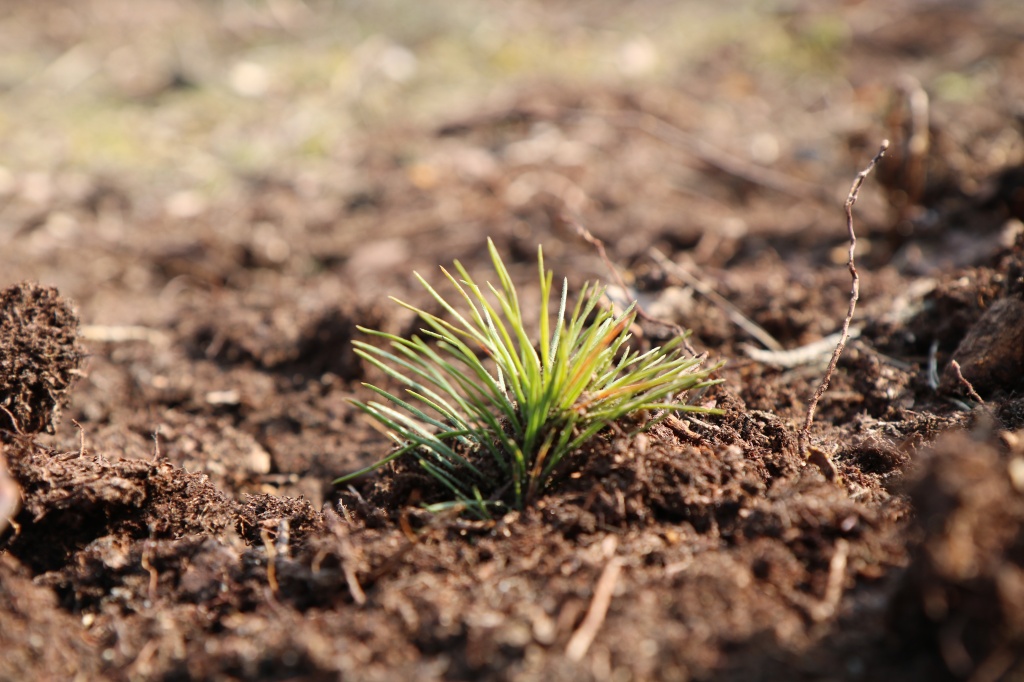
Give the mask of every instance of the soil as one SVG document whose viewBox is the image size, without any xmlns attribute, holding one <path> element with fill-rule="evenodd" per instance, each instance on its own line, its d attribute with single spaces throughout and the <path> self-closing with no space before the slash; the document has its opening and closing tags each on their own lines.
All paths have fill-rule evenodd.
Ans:
<svg viewBox="0 0 1024 682">
<path fill-rule="evenodd" d="M 1024 24 L 1011 5 L 864 1 L 830 14 L 799 2 L 773 19 L 813 57 L 817 29 L 839 16 L 847 32 L 827 64 L 754 65 L 746 51 L 728 41 L 670 75 L 644 82 L 533 77 L 424 121 L 390 118 L 307 168 L 299 157 L 254 174 L 233 169 L 233 187 L 192 205 L 177 192 L 169 202 L 126 170 L 9 170 L 0 177 L 0 446 L 0 679 L 215 680 L 719 680 L 798 679 L 1007 680 L 1024 678 L 1024 209 Z M 415 321 L 386 296 L 432 306 L 411 272 L 433 281 L 454 258 L 482 277 L 489 271 L 485 237 L 493 237 L 526 301 L 536 292 L 535 247 L 572 288 L 616 276 L 574 228 L 578 221 L 605 243 L 610 260 L 651 318 L 636 331 L 654 345 L 683 325 L 697 349 L 727 363 L 701 401 L 724 410 L 721 416 L 680 413 L 638 436 L 610 427 L 572 457 L 578 470 L 530 507 L 487 521 L 421 509 L 430 482 L 399 465 L 341 487 L 330 481 L 388 454 L 388 440 L 350 403 L 391 380 L 352 353 L 359 325 L 408 335 Z M 855 206 L 860 298 L 848 343 L 801 448 L 802 421 L 835 342 L 818 343 L 841 327 L 851 289 L 842 198 L 885 136 L 894 144 Z M 27 4 L 14 15 L 44 45 L 72 46 L 82 37 L 60 22 L 60 3 Z M 154 117 L 192 84 L 157 78 L 119 94 Z M 547 11 L 585 17 L 587 6 L 568 3 Z"/>
</svg>

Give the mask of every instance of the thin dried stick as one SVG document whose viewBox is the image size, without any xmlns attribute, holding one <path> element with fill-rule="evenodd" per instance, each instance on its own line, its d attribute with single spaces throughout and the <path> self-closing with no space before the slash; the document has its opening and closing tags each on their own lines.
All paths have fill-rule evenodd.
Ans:
<svg viewBox="0 0 1024 682">
<path fill-rule="evenodd" d="M 982 406 L 986 405 L 985 401 L 981 397 L 976 391 L 971 383 L 963 375 L 958 361 L 954 359 L 950 363 L 955 373 L 958 380 L 965 389 L 970 397 Z"/>
<path fill-rule="evenodd" d="M 76 420 L 72 419 L 71 421 L 74 426 L 78 428 L 80 437 L 80 443 L 79 456 L 84 455 L 85 451 L 85 434 L 84 429 L 80 423 Z"/>
<path fill-rule="evenodd" d="M 9 410 L 4 406 L 0 404 L 0 409 L 5 413 L 10 420 L 15 434 L 21 436 L 25 435 L 20 426 L 17 420 L 10 410 Z"/>
<path fill-rule="evenodd" d="M 959 381 L 967 392 L 970 398 L 979 404 L 994 424 L 999 424 L 1000 422 L 998 417 L 994 411 L 976 391 L 971 382 L 963 376 L 960 366 L 957 360 L 953 359 L 950 363 Z M 968 410 L 971 408 L 965 406 Z"/>
<path fill-rule="evenodd" d="M 841 538 L 836 541 L 835 551 L 830 561 L 828 579 L 824 597 L 811 612 L 812 618 L 817 621 L 826 620 L 834 615 L 842 599 L 849 553 L 849 544 L 845 539 Z"/>
<path fill-rule="evenodd" d="M 746 316 L 737 307 L 707 284 L 691 274 L 684 268 L 666 256 L 657 248 L 651 247 L 647 252 L 655 262 L 669 273 L 677 277 L 724 311 L 729 318 L 736 326 L 745 331 L 768 349 L 774 351 L 784 351 L 783 346 L 762 327 Z"/>
<path fill-rule="evenodd" d="M 730 154 L 695 135 L 688 133 L 654 114 L 638 111 L 620 111 L 606 112 L 606 117 L 644 132 L 693 156 L 702 162 L 726 174 L 767 189 L 802 200 L 811 199 L 829 201 L 833 198 L 818 185 L 743 160 Z"/>
<path fill-rule="evenodd" d="M 849 239 L 848 266 L 852 281 L 848 311 L 843 323 L 840 339 L 833 353 L 825 374 L 809 403 L 804 426 L 799 438 L 801 453 L 806 453 L 807 442 L 817 406 L 822 396 L 828 388 L 833 374 L 846 344 L 859 295 L 859 275 L 855 266 L 855 257 L 856 237 L 853 220 L 853 208 L 857 200 L 861 186 L 868 175 L 882 158 L 890 146 L 889 140 L 885 139 L 882 143 L 877 153 L 865 169 L 856 176 L 845 203 L 845 212 Z"/>
<path fill-rule="evenodd" d="M 594 247 L 619 287 L 626 293 L 629 289 L 618 270 L 607 254 L 603 241 L 594 236 L 582 223 L 571 216 L 566 215 L 562 218 L 569 224 L 573 226 L 579 236 Z M 685 336 L 685 330 L 677 324 L 655 318 L 648 314 L 637 301 L 635 307 L 638 317 L 648 322 L 670 328 L 676 336 Z M 696 357 L 698 354 L 690 344 L 688 339 L 684 339 L 684 348 L 692 356 Z"/>
<path fill-rule="evenodd" d="M 13 519 L 16 515 L 20 507 L 21 497 L 20 489 L 14 479 L 9 475 L 6 465 L 6 459 L 3 452 L 4 446 L 0 442 L 0 535 L 4 532 L 7 526 L 13 523 Z"/>
<path fill-rule="evenodd" d="M 940 380 L 938 370 L 937 354 L 939 347 L 939 340 L 934 340 L 931 344 L 929 349 L 927 365 L 927 380 L 929 388 L 934 391 L 938 391 Z"/>
<path fill-rule="evenodd" d="M 566 655 L 570 660 L 578 662 L 585 656 L 604 622 L 622 567 L 622 560 L 616 556 L 611 556 L 604 568 L 597 582 L 589 608 L 582 622 L 571 637 L 566 647 Z M 607 555 L 613 555 L 617 544 L 616 536 L 609 536 L 604 548 Z"/>
<path fill-rule="evenodd" d="M 152 564 L 151 560 L 152 550 L 151 541 L 146 544 L 141 557 L 141 567 L 148 572 L 149 576 L 148 589 L 148 598 L 151 604 L 156 604 L 157 593 L 159 582 L 159 572 Z"/>
<path fill-rule="evenodd" d="M 167 334 L 159 330 L 137 325 L 117 325 L 113 326 L 99 325 L 84 325 L 80 327 L 79 333 L 82 338 L 87 340 L 105 343 L 123 343 L 135 341 L 143 341 L 159 346 L 168 345 L 170 340 Z"/>
<path fill-rule="evenodd" d="M 740 347 L 748 357 L 762 364 L 774 365 L 785 369 L 789 369 L 822 361 L 829 355 L 840 338 L 841 333 L 837 332 L 819 340 L 797 348 L 778 351 L 767 350 L 755 347 L 749 344 L 740 344 Z M 861 329 L 855 327 L 850 330 L 850 338 L 856 338 L 861 334 Z"/>
<path fill-rule="evenodd" d="M 277 552 L 268 530 L 262 528 L 261 535 L 267 557 L 267 581 L 270 588 L 271 595 L 276 597 L 279 592 L 279 585 L 276 576 L 276 568 Z"/>
<path fill-rule="evenodd" d="M 338 514 L 331 509 L 329 505 L 325 505 L 324 516 L 326 524 L 337 540 L 340 558 L 344 577 L 350 593 L 356 605 L 363 606 L 367 600 L 365 593 L 360 585 L 354 564 L 354 549 L 349 538 L 349 527 L 342 522 Z"/>
</svg>

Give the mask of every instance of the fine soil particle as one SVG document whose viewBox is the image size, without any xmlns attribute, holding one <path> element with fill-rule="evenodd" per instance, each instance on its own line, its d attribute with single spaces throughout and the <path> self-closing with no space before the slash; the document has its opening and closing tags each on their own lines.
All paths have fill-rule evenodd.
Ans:
<svg viewBox="0 0 1024 682">
<path fill-rule="evenodd" d="M 25 434 L 52 432 L 74 381 L 78 378 L 83 353 L 78 341 L 78 318 L 69 302 L 60 296 L 56 289 L 24 281 L 0 291 L 0 408 L 0 430 Z"/>
</svg>

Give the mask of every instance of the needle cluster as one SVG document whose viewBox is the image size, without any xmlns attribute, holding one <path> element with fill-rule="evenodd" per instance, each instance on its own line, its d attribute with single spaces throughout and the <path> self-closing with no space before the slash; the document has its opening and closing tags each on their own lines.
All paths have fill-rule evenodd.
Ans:
<svg viewBox="0 0 1024 682">
<path fill-rule="evenodd" d="M 571 312 L 567 309 L 568 285 L 564 279 L 553 320 L 550 305 L 554 273 L 545 270 L 542 249 L 537 249 L 540 286 L 539 339 L 530 338 L 513 282 L 492 241 L 487 244 L 499 284 L 479 286 L 458 261 L 453 264 L 458 276 L 440 268 L 461 303 L 456 307 L 421 276 L 415 276 L 442 309 L 444 318 L 396 299 L 392 300 L 416 313 L 424 325 L 420 334 L 408 339 L 360 327 L 363 332 L 388 341 L 385 348 L 359 341 L 354 342 L 356 353 L 400 384 L 403 389 L 394 393 L 370 384 L 364 384 L 385 401 L 352 402 L 386 428 L 397 446 L 389 455 L 367 468 L 337 480 L 344 483 L 399 457 L 409 456 L 451 492 L 452 500 L 434 507 L 464 506 L 484 517 L 490 507 L 507 504 L 519 509 L 536 499 L 551 483 L 569 454 L 620 417 L 643 411 L 663 417 L 675 411 L 715 411 L 684 403 L 685 392 L 718 383 L 708 377 L 718 367 L 702 368 L 704 358 L 683 353 L 684 336 L 673 339 L 663 346 L 641 353 L 627 348 L 635 313 L 633 306 L 619 314 L 602 304 L 603 287 L 585 284 Z"/>
</svg>

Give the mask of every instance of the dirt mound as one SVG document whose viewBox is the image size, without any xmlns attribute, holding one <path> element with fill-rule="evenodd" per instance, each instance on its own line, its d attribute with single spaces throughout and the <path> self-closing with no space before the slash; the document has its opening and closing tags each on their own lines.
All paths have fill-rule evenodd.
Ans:
<svg viewBox="0 0 1024 682">
<path fill-rule="evenodd" d="M 894 630 L 926 651 L 933 652 L 956 678 L 987 679 L 1016 679 L 1024 673 L 1024 457 L 1024 433 L 1005 433 L 1002 444 L 982 442 L 963 433 L 946 436 L 928 457 L 910 491 L 917 512 L 913 530 L 921 536 L 890 615 Z"/>
<path fill-rule="evenodd" d="M 346 311 L 335 305 L 318 304 L 313 310 L 303 296 L 299 295 L 293 305 L 281 307 L 276 299 L 245 293 L 239 294 L 227 293 L 216 298 L 213 306 L 185 314 L 181 332 L 185 340 L 185 347 L 193 359 L 208 359 L 226 365 L 246 365 L 274 372 L 301 383 L 309 379 L 317 380 L 327 372 L 347 380 L 360 376 L 361 368 L 352 351 L 351 342 L 356 333 L 356 318 L 366 325 L 372 317 L 353 310 Z"/>
<path fill-rule="evenodd" d="M 7 447 L 6 454 L 13 478 L 21 485 L 23 501 L 21 514 L 16 518 L 21 529 L 6 547 L 7 551 L 39 572 L 60 568 L 79 549 L 100 538 L 112 536 L 128 539 L 182 537 L 192 535 L 215 535 L 229 523 L 230 502 L 200 474 L 190 474 L 165 462 L 113 459 L 86 452 L 58 453 L 29 443 L 17 442 Z"/>
<path fill-rule="evenodd" d="M 98 677 L 100 664 L 99 653 L 82 631 L 80 619 L 59 608 L 57 596 L 49 587 L 34 583 L 32 573 L 10 556 L 0 556 L 0 646 L 4 651 L 0 665 L 0 680 L 59 679 L 69 680 Z"/>
<path fill-rule="evenodd" d="M 951 363 L 944 372 L 941 388 L 948 392 L 964 393 L 961 374 L 983 398 L 998 392 L 1010 394 L 1024 390 L 1024 233 L 1021 233 L 1003 268 L 1006 272 L 1003 296 L 994 302 L 969 329 L 954 353 L 954 358 L 962 368 L 959 374 Z"/>
<path fill-rule="evenodd" d="M 56 289 L 26 282 L 11 286 L 0 292 L 0 407 L 0 429 L 28 434 L 53 431 L 71 386 L 78 377 L 83 353 L 78 341 L 78 318 L 69 302 L 60 296 Z"/>
</svg>

